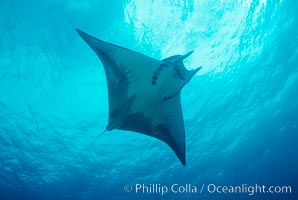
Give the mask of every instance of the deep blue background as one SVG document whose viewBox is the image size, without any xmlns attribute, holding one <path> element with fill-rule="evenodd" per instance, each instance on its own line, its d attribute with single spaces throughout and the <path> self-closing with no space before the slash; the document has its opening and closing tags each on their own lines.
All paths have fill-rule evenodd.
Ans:
<svg viewBox="0 0 298 200">
<path fill-rule="evenodd" d="M 298 23 L 297 18 L 298 6 L 296 0 L 276 0 L 194 1 L 188 0 L 166 1 L 123 0 L 111 2 L 107 0 L 43 0 L 0 0 L 0 199 L 132 199 L 136 198 L 155 199 L 191 199 L 195 198 L 214 199 L 297 199 L 298 158 L 297 154 L 298 142 Z M 106 134 L 85 152 L 81 152 L 106 126 L 108 114 L 107 90 L 103 68 L 97 57 L 75 32 L 75 28 L 79 28 L 99 38 L 160 59 L 194 50 L 194 54 L 186 60 L 185 65 L 190 69 L 199 66 L 204 67 L 182 91 L 182 100 L 186 130 L 187 166 L 183 167 L 168 146 L 153 138 L 131 132 L 115 131 Z M 220 185 L 263 184 L 268 186 L 275 185 L 291 185 L 293 194 L 267 194 L 263 195 L 233 194 L 191 194 L 169 195 L 124 193 L 124 185 L 137 183 L 170 185 L 174 183 L 201 185 L 212 183 Z"/>
</svg>

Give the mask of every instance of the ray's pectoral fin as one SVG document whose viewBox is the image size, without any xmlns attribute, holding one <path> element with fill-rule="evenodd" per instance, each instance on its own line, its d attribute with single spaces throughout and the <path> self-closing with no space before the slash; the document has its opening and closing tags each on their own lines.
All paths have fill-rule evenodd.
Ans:
<svg viewBox="0 0 298 200">
<path fill-rule="evenodd" d="M 186 162 L 185 153 L 185 131 L 183 117 L 181 102 L 180 97 L 180 92 L 178 95 L 171 100 L 164 103 L 164 106 L 160 108 L 159 109 L 162 114 L 159 120 L 159 122 L 155 127 L 154 132 L 156 132 L 159 137 L 158 138 L 165 142 L 175 153 L 179 159 L 181 163 L 185 166 Z"/>
</svg>

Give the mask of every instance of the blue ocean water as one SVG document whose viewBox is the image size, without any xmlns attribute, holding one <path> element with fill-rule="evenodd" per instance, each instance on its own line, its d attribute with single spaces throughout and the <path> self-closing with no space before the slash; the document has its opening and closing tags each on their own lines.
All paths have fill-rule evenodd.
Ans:
<svg viewBox="0 0 298 200">
<path fill-rule="evenodd" d="M 173 1 L 153 0 L 118 0 L 113 2 L 106 0 L 0 0 L 0 199 L 143 199 L 298 199 L 298 158 L 297 154 L 298 142 L 298 6 L 296 0 L 177 0 Z M 168 146 L 156 139 L 132 132 L 116 131 L 108 132 L 86 151 L 82 152 L 105 127 L 108 119 L 108 107 L 106 81 L 102 65 L 94 53 L 75 32 L 75 28 L 79 28 L 101 39 L 142 53 L 158 59 L 195 50 L 184 64 L 190 69 L 200 66 L 204 67 L 181 92 L 186 131 L 186 167 L 182 165 Z M 259 192 L 225 193 L 211 192 L 213 186 L 253 186 L 257 184 L 268 186 L 291 186 L 291 192 L 263 193 Z M 168 192 L 163 195 L 159 192 L 136 190 L 137 184 L 170 188 L 174 183 L 183 186 L 187 184 L 197 187 L 197 192 Z"/>
</svg>

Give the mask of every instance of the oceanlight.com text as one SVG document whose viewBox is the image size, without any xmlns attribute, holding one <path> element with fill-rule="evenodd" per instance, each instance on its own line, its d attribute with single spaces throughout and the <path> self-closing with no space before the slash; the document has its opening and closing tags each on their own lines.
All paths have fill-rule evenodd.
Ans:
<svg viewBox="0 0 298 200">
<path fill-rule="evenodd" d="M 255 185 L 251 185 L 243 184 L 235 186 L 229 186 L 223 185 L 209 184 L 208 186 L 207 184 L 207 189 L 208 193 L 226 193 L 224 194 L 232 193 L 230 194 L 237 193 L 244 193 L 249 195 L 260 194 L 267 194 L 265 193 L 274 194 L 289 194 L 293 191 L 292 190 L 291 186 L 268 186 L 256 184 Z"/>
</svg>

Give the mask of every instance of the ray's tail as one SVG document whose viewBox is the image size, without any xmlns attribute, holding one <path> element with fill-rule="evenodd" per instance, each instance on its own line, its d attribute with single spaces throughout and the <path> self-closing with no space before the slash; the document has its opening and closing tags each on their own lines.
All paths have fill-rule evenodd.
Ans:
<svg viewBox="0 0 298 200">
<path fill-rule="evenodd" d="M 88 146 L 81 151 L 81 153 L 85 152 L 88 148 L 89 149 L 101 136 L 107 131 L 106 129 L 100 133 Z"/>
<path fill-rule="evenodd" d="M 80 158 L 82 156 L 83 152 L 84 152 L 88 149 L 102 136 L 107 130 L 106 129 L 100 133 L 90 144 L 86 147 L 76 156 L 75 155 L 74 161 L 77 161 L 79 157 Z"/>
</svg>

